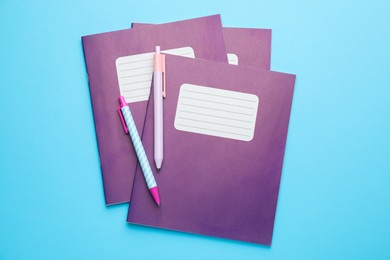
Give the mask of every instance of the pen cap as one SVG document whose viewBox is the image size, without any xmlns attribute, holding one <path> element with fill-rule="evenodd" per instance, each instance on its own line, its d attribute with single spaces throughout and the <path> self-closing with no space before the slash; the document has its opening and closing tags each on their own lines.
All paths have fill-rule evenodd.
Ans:
<svg viewBox="0 0 390 260">
<path fill-rule="evenodd" d="M 166 97 L 166 89 L 165 70 L 165 55 L 160 53 L 160 46 L 156 46 L 155 48 L 154 63 L 154 71 L 157 72 L 161 72 L 162 74 L 162 94 L 165 99 Z"/>
<path fill-rule="evenodd" d="M 125 100 L 124 96 L 121 96 L 118 98 L 119 102 L 119 107 L 121 108 L 125 106 L 129 106 L 128 105 Z"/>
<path fill-rule="evenodd" d="M 160 46 L 156 46 L 156 51 L 154 57 L 154 71 L 161 72 L 163 72 L 163 59 L 162 61 L 163 57 L 161 56 L 163 56 L 160 52 Z"/>
</svg>

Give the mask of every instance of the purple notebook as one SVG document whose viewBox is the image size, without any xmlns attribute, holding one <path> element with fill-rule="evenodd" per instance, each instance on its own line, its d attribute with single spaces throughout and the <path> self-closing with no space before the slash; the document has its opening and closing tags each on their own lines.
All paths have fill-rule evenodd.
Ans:
<svg viewBox="0 0 390 260">
<path fill-rule="evenodd" d="M 153 52 L 156 45 L 160 45 L 162 50 L 166 53 L 188 57 L 212 60 L 227 63 L 227 58 L 222 29 L 221 19 L 219 15 L 215 15 L 206 17 L 153 26 L 147 28 L 131 29 L 86 36 L 82 37 L 83 46 L 89 80 L 90 93 L 92 102 L 103 179 L 105 198 L 107 205 L 129 202 L 131 194 L 137 161 L 136 156 L 128 135 L 124 133 L 117 111 L 119 95 L 124 95 L 133 114 L 137 128 L 141 133 L 144 124 L 147 102 L 149 95 L 152 77 L 153 63 Z"/>
<path fill-rule="evenodd" d="M 270 69 L 271 51 L 271 36 L 272 32 L 271 29 L 240 28 L 223 27 L 223 31 L 227 53 L 230 64 L 252 66 L 268 70 Z M 136 28 L 152 24 L 138 23 L 132 23 L 132 28 Z"/>
<path fill-rule="evenodd" d="M 161 208 L 157 207 L 148 190 L 140 168 L 137 168 L 127 221 L 131 223 L 250 242 L 267 245 L 271 245 L 275 214 L 283 162 L 295 80 L 295 75 L 281 73 L 244 66 L 234 66 L 216 62 L 178 57 L 166 55 L 166 70 L 167 96 L 164 100 L 164 158 L 162 169 L 157 173 L 154 163 L 151 164 L 159 189 L 161 200 Z M 143 134 L 143 142 L 149 161 L 153 162 L 153 97 L 150 96 Z"/>
</svg>

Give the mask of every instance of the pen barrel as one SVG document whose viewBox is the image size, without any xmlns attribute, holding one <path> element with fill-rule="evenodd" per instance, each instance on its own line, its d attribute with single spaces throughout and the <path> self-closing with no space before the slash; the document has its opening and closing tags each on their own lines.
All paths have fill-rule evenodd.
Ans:
<svg viewBox="0 0 390 260">
<path fill-rule="evenodd" d="M 139 162 L 146 182 L 149 189 L 150 189 L 157 186 L 156 182 L 155 180 L 143 146 L 139 135 L 135 124 L 130 110 L 128 106 L 125 106 L 121 108 L 121 110 L 122 114 L 128 128 L 130 137 L 132 142 Z"/>
<path fill-rule="evenodd" d="M 163 106 L 162 83 L 162 71 L 154 71 L 154 87 L 153 85 L 154 93 L 154 131 L 154 157 L 157 169 L 160 169 L 162 164 L 163 156 Z"/>
</svg>

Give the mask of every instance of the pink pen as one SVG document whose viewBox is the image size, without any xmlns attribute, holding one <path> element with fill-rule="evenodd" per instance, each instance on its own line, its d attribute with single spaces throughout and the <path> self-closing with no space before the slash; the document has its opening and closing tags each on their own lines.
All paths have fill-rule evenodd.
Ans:
<svg viewBox="0 0 390 260">
<path fill-rule="evenodd" d="M 119 96 L 119 103 L 118 112 L 122 122 L 125 132 L 129 134 L 132 142 L 139 162 L 148 188 L 153 198 L 159 207 L 160 205 L 160 199 L 157 184 L 154 177 L 147 157 L 135 124 L 129 107 L 125 100 L 124 96 Z"/>
<path fill-rule="evenodd" d="M 154 158 L 157 169 L 160 170 L 162 165 L 163 159 L 163 97 L 166 98 L 165 79 L 165 56 L 160 53 L 160 46 L 156 46 L 155 50 L 154 61 L 154 73 L 153 78 L 154 86 Z"/>
</svg>

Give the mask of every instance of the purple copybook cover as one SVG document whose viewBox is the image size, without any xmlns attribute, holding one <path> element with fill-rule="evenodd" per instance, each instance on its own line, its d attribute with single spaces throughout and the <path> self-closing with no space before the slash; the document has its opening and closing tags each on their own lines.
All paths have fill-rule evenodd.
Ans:
<svg viewBox="0 0 390 260">
<path fill-rule="evenodd" d="M 271 29 L 243 28 L 238 28 L 224 27 L 223 31 L 227 53 L 229 58 L 229 63 L 239 65 L 253 66 L 259 68 L 270 70 L 271 54 L 271 41 L 272 33 Z M 132 29 L 151 24 L 139 23 L 132 23 Z"/>
<path fill-rule="evenodd" d="M 244 66 L 235 66 L 216 62 L 178 57 L 166 55 L 166 68 L 167 96 L 164 100 L 164 159 L 162 168 L 158 173 L 153 163 L 151 164 L 161 196 L 161 208 L 157 207 L 147 188 L 141 169 L 137 167 L 132 196 L 127 221 L 131 223 L 250 242 L 267 245 L 271 245 L 275 215 L 295 81 L 295 75 L 276 72 Z M 149 161 L 153 162 L 153 93 L 149 100 L 143 135 L 143 142 Z"/>
<path fill-rule="evenodd" d="M 153 63 L 153 51 L 157 45 L 169 53 L 223 62 L 227 63 L 226 51 L 224 43 L 221 20 L 219 15 L 210 16 L 137 29 L 130 29 L 86 36 L 82 37 L 84 52 L 89 80 L 89 84 L 100 158 L 106 204 L 108 205 L 128 202 L 130 198 L 137 162 L 136 156 L 129 135 L 125 134 L 117 111 L 119 95 L 124 95 L 131 109 L 138 131 L 142 132 L 152 77 Z"/>
</svg>

